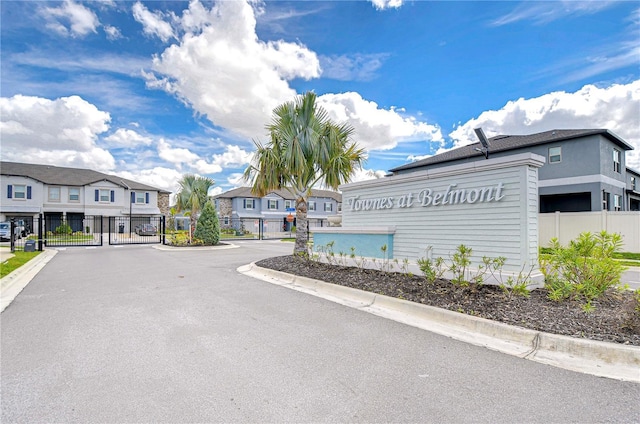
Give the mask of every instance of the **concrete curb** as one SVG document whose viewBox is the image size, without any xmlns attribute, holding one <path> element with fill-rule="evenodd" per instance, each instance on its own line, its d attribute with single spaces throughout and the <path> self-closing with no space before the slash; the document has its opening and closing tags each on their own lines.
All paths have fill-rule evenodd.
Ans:
<svg viewBox="0 0 640 424">
<path fill-rule="evenodd" d="M 0 280 L 0 313 L 4 311 L 11 303 L 15 298 L 28 284 L 35 276 L 58 252 L 58 250 L 47 249 L 25 264 Z"/>
<path fill-rule="evenodd" d="M 252 263 L 238 268 L 238 272 L 268 282 L 323 298 L 341 304 L 468 343 L 522 358 L 578 372 L 615 379 L 640 383 L 640 347 L 629 346 L 552 334 L 531 330 L 438 308 L 341 286 L 260 267 Z"/>
<path fill-rule="evenodd" d="M 178 252 L 186 251 L 219 250 L 239 248 L 240 246 L 232 244 L 226 244 L 219 246 L 203 246 L 183 247 L 164 245 L 151 245 L 151 247 L 157 250 L 166 251 L 174 251 Z"/>
</svg>

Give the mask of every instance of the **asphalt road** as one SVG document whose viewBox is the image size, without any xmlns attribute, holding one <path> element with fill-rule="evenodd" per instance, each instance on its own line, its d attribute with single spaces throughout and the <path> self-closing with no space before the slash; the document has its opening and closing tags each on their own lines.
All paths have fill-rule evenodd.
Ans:
<svg viewBox="0 0 640 424">
<path fill-rule="evenodd" d="M 640 422 L 640 385 L 571 372 L 469 345 L 236 273 L 236 267 L 264 257 L 291 253 L 292 245 L 285 242 L 242 242 L 238 249 L 195 251 L 158 250 L 148 246 L 87 248 L 70 248 L 57 254 L 1 315 L 1 423 L 66 422 L 466 422 Z"/>
</svg>

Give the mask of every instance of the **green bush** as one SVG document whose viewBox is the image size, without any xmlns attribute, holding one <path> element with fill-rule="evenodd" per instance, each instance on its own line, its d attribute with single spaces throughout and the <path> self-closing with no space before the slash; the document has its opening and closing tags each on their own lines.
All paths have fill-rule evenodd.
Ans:
<svg viewBox="0 0 640 424">
<path fill-rule="evenodd" d="M 559 301 L 570 298 L 586 300 L 587 309 L 591 309 L 591 301 L 603 294 L 606 290 L 619 284 L 625 267 L 613 258 L 613 254 L 619 251 L 622 245 L 622 238 L 618 233 L 611 234 L 603 231 L 595 235 L 588 232 L 581 233 L 577 239 L 571 241 L 567 247 L 561 246 L 556 238 L 551 240 L 549 255 L 541 260 L 541 269 L 545 276 L 545 287 L 548 291 L 549 299 Z"/>
<path fill-rule="evenodd" d="M 55 229 L 54 233 L 60 235 L 69 235 L 73 232 L 71 228 L 68 224 L 63 223 Z"/>
<path fill-rule="evenodd" d="M 219 243 L 220 237 L 220 227 L 218 218 L 214 207 L 211 202 L 207 201 L 197 222 L 194 237 L 199 240 L 205 245 L 215 245 Z"/>
</svg>

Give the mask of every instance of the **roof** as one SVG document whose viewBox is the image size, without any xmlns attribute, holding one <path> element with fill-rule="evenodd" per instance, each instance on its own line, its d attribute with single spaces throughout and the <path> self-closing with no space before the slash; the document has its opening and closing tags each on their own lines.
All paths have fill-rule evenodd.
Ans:
<svg viewBox="0 0 640 424">
<path fill-rule="evenodd" d="M 252 193 L 251 187 L 242 187 L 233 189 L 212 197 L 215 198 L 256 198 L 260 197 Z M 342 202 L 342 195 L 337 192 L 329 190 L 311 189 L 311 197 L 322 198 L 332 198 L 338 202 Z M 271 190 L 269 194 L 273 193 L 286 200 L 295 200 L 295 197 L 287 189 L 281 189 L 277 190 Z"/>
<path fill-rule="evenodd" d="M 129 189 L 136 190 L 142 190 L 164 192 L 169 192 L 128 179 L 87 169 L 62 167 L 47 165 L 7 162 L 0 162 L 0 163 L 0 174 L 8 176 L 18 176 L 31 178 L 48 185 L 83 186 L 102 181 L 108 181 L 119 186 Z"/>
<path fill-rule="evenodd" d="M 610 131 L 605 129 L 565 129 L 563 130 L 554 130 L 528 135 L 500 135 L 489 138 L 490 153 L 502 152 L 532 146 L 552 143 L 595 135 L 600 135 L 608 139 L 625 150 L 633 150 L 632 146 Z M 415 168 L 446 162 L 475 157 L 484 155 L 481 151 L 475 150 L 481 148 L 480 142 L 447 151 L 415 162 L 391 169 L 390 172 L 393 172 Z"/>
</svg>

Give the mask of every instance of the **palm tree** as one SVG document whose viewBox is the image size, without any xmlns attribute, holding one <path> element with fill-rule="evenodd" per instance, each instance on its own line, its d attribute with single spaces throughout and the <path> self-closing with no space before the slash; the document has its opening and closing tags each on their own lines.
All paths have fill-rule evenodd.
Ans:
<svg viewBox="0 0 640 424">
<path fill-rule="evenodd" d="M 274 109 L 271 123 L 266 126 L 271 139 L 264 147 L 259 141 L 254 141 L 257 149 L 244 174 L 245 180 L 252 182 L 252 193 L 261 197 L 276 189 L 286 189 L 295 197 L 296 219 L 296 238 L 294 254 L 306 255 L 307 251 L 308 229 L 307 206 L 312 187 L 319 185 L 337 190 L 340 184 L 348 182 L 355 171 L 361 167 L 365 159 L 364 151 L 349 139 L 355 130 L 348 124 L 336 124 L 330 120 L 326 111 L 316 104 L 316 93 L 308 92 L 303 96 L 298 96 L 294 101 L 284 103 Z"/>
<path fill-rule="evenodd" d="M 181 212 L 184 211 L 189 211 L 191 228 L 193 229 L 199 212 L 204 206 L 208 200 L 208 189 L 215 184 L 214 180 L 208 177 L 197 176 L 192 174 L 185 174 L 178 183 L 179 185 L 179 190 L 176 195 L 176 209 Z"/>
</svg>

